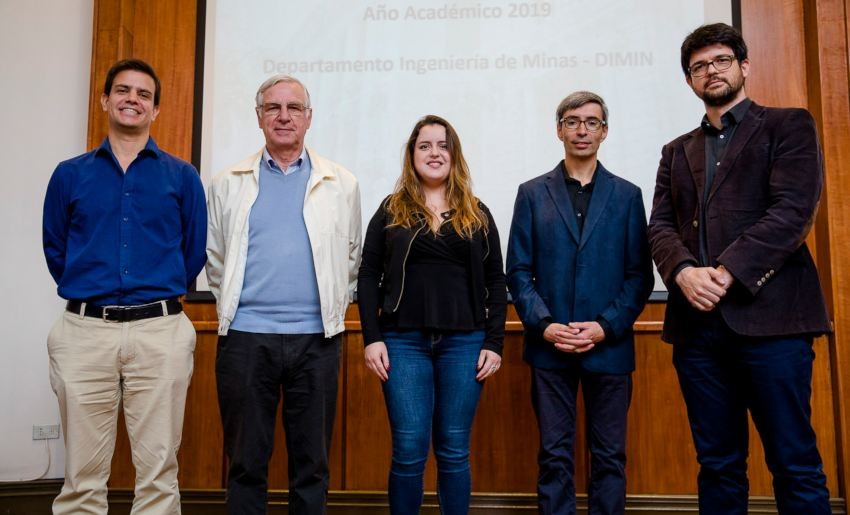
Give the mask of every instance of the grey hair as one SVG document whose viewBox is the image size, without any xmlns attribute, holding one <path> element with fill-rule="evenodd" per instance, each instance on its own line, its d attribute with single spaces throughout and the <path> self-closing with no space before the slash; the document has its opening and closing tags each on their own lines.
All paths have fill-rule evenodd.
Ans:
<svg viewBox="0 0 850 515">
<path fill-rule="evenodd" d="M 576 109 L 590 103 L 596 103 L 601 107 L 603 115 L 603 121 L 608 122 L 608 109 L 603 99 L 597 94 L 587 91 L 577 91 L 570 94 L 561 101 L 556 110 L 556 123 L 560 121 L 566 111 Z"/>
<path fill-rule="evenodd" d="M 310 109 L 311 105 L 310 95 L 308 90 L 302 82 L 294 77 L 284 74 L 277 74 L 264 81 L 260 86 L 256 94 L 256 106 L 261 108 L 263 101 L 263 96 L 264 92 L 279 83 L 292 83 L 300 85 L 303 89 L 306 95 L 306 107 Z"/>
</svg>

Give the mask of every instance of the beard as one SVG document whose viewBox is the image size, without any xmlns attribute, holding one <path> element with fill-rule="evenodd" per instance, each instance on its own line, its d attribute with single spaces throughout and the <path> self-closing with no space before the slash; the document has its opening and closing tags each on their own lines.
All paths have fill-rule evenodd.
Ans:
<svg viewBox="0 0 850 515">
<path fill-rule="evenodd" d="M 724 106 L 735 99 L 744 86 L 744 78 L 740 75 L 727 80 L 724 78 L 719 78 L 723 83 L 723 87 L 719 89 L 708 90 L 704 88 L 700 97 L 706 105 L 714 107 Z"/>
</svg>

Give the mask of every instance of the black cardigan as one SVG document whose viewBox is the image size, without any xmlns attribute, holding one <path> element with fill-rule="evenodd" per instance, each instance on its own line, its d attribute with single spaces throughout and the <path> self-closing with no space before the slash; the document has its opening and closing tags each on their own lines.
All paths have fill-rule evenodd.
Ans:
<svg viewBox="0 0 850 515">
<path fill-rule="evenodd" d="M 389 216 L 386 210 L 387 198 L 381 204 L 369 223 L 365 236 L 361 264 L 358 276 L 358 302 L 365 345 L 383 340 L 379 322 L 379 312 L 393 313 L 401 300 L 405 259 L 414 237 L 421 231 L 426 230 L 426 220 L 423 216 L 417 226 L 410 229 L 398 226 L 388 228 Z M 488 220 L 488 232 L 477 231 L 473 236 L 469 246 L 471 268 L 469 272 L 471 291 L 479 293 L 472 295 L 472 308 L 476 323 L 484 322 L 486 335 L 483 348 L 501 354 L 503 344 L 507 297 L 499 235 L 492 215 L 483 203 L 479 203 Z"/>
</svg>

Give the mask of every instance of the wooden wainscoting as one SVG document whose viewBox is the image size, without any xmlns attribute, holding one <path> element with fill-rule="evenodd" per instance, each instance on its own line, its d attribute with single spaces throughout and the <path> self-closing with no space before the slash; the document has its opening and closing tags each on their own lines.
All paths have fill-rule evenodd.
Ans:
<svg viewBox="0 0 850 515">
<path fill-rule="evenodd" d="M 668 513 L 677 514 L 696 513 L 696 466 L 686 413 L 671 360 L 671 347 L 660 340 L 664 304 L 650 304 L 634 327 L 637 335 L 637 361 L 628 433 L 628 514 Z M 513 307 L 509 309 L 503 367 L 485 386 L 472 435 L 473 515 L 528 513 L 536 512 L 535 486 L 538 433 L 530 401 L 530 372 L 521 359 L 522 332 Z M 329 515 L 388 514 L 385 490 L 390 460 L 390 433 L 379 382 L 363 365 L 362 339 L 355 305 L 348 310 L 340 379 L 340 391 L 333 445 Z M 194 373 L 189 392 L 180 459 L 179 478 L 183 495 L 183 511 L 188 515 L 223 514 L 226 467 L 216 396 L 214 368 L 217 336 L 213 304 L 187 303 L 186 308 L 198 332 Z M 845 501 L 840 494 L 827 341 L 818 339 L 813 388 L 813 420 L 819 439 L 835 514 L 845 514 Z M 0 486 L 0 513 L 46 513 L 62 482 L 47 481 Z M 110 513 L 130 513 L 134 475 L 124 428 L 120 429 L 110 484 Z M 777 513 L 759 440 L 753 437 L 750 462 L 751 500 L 750 513 Z M 278 428 L 270 471 L 270 513 L 287 514 L 286 452 L 282 432 Z M 576 461 L 580 513 L 586 513 L 586 492 L 589 462 L 584 446 L 583 416 L 579 415 Z M 424 514 L 436 514 L 435 469 L 432 457 L 427 465 Z"/>
<path fill-rule="evenodd" d="M 664 304 L 650 304 L 635 326 L 637 363 L 628 431 L 628 493 L 633 496 L 678 496 L 695 494 L 697 468 L 686 415 L 671 357 L 671 347 L 660 340 Z M 538 432 L 530 400 L 530 372 L 521 359 L 522 329 L 511 306 L 507 325 L 503 367 L 485 386 L 473 430 L 471 454 L 474 491 L 485 493 L 533 495 L 536 489 Z M 379 381 L 363 366 L 363 345 L 356 305 L 348 310 L 340 376 L 340 390 L 331 461 L 331 489 L 344 492 L 385 491 L 390 461 L 390 432 Z M 182 489 L 223 489 L 226 472 L 214 377 L 216 334 L 215 313 L 211 304 L 187 303 L 187 310 L 198 330 L 194 375 L 190 389 L 180 460 L 180 480 Z M 813 422 L 818 435 L 832 497 L 840 498 L 833 412 L 832 388 L 826 338 L 815 342 L 817 351 L 813 387 Z M 765 465 L 760 441 L 753 432 L 750 466 L 751 495 L 772 497 L 771 479 Z M 119 489 L 132 489 L 133 472 L 126 435 L 120 431 L 110 486 Z M 287 489 L 286 449 L 279 423 L 270 470 L 270 489 Z M 581 413 L 578 422 L 576 461 L 577 491 L 586 492 L 589 466 Z M 426 491 L 436 490 L 436 470 L 431 456 L 426 469 Z"/>
</svg>

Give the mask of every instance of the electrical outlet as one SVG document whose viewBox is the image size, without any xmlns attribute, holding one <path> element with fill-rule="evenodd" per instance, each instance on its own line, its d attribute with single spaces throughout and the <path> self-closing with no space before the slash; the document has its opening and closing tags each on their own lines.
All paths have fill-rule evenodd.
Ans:
<svg viewBox="0 0 850 515">
<path fill-rule="evenodd" d="M 33 430 L 32 439 L 34 440 L 55 439 L 59 439 L 59 425 L 33 425 L 32 432 Z"/>
</svg>

